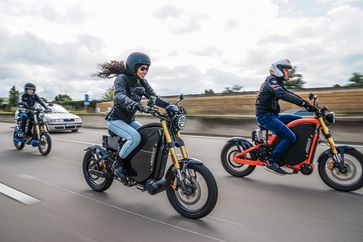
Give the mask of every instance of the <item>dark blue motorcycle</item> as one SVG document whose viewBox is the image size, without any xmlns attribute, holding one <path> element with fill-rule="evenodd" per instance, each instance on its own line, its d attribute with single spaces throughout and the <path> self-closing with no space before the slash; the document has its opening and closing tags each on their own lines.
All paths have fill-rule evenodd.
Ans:
<svg viewBox="0 0 363 242">
<path fill-rule="evenodd" d="M 23 133 L 19 126 L 20 124 L 20 118 L 17 119 L 17 124 L 14 131 L 13 136 L 13 141 L 15 146 L 18 150 L 22 150 L 25 145 L 30 145 L 34 147 L 38 147 L 39 151 L 43 156 L 48 155 L 51 150 L 52 145 L 51 138 L 48 131 L 46 123 L 44 119 L 44 114 L 43 116 L 44 110 L 42 109 L 25 109 L 25 111 L 28 115 L 28 119 L 25 128 L 25 132 Z"/>
</svg>

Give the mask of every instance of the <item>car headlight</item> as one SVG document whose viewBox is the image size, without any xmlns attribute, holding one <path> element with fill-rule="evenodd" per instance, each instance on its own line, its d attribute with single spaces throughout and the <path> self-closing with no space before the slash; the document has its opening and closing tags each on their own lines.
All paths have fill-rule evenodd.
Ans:
<svg viewBox="0 0 363 242">
<path fill-rule="evenodd" d="M 50 123 L 56 124 L 61 123 L 63 123 L 63 119 L 50 119 L 49 122 Z"/>
<path fill-rule="evenodd" d="M 176 127 L 180 130 L 184 129 L 186 122 L 186 116 L 182 115 L 178 115 L 175 120 Z"/>
<path fill-rule="evenodd" d="M 82 119 L 80 118 L 75 118 L 75 122 L 82 122 Z"/>
<path fill-rule="evenodd" d="M 325 117 L 326 121 L 330 124 L 334 124 L 335 122 L 335 113 L 333 112 L 329 112 Z"/>
</svg>

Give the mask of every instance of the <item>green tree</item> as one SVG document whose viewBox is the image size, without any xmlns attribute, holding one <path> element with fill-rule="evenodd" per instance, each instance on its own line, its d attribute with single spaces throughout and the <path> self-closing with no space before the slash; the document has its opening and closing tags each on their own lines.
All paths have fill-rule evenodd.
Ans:
<svg viewBox="0 0 363 242">
<path fill-rule="evenodd" d="M 71 102 L 72 100 L 72 99 L 69 95 L 65 94 L 59 94 L 54 98 L 54 102 L 62 103 L 65 102 Z"/>
<path fill-rule="evenodd" d="M 225 87 L 225 89 L 222 93 L 226 94 L 238 92 L 244 87 L 240 85 L 234 85 L 231 87 Z"/>
<path fill-rule="evenodd" d="M 110 100 L 110 101 L 114 100 L 115 94 L 114 89 L 115 88 L 111 87 L 109 88 L 108 88 L 102 96 L 102 99 L 105 100 Z"/>
<path fill-rule="evenodd" d="M 337 84 L 336 84 L 332 87 L 337 88 L 343 87 L 341 85 Z"/>
<path fill-rule="evenodd" d="M 211 89 L 206 89 L 205 88 L 204 93 L 201 94 L 205 95 L 212 95 L 216 93 Z"/>
<path fill-rule="evenodd" d="M 9 92 L 9 106 L 12 107 L 19 105 L 17 104 L 19 99 L 19 91 L 16 90 L 15 86 L 12 86 L 12 87 Z"/>
<path fill-rule="evenodd" d="M 359 73 L 353 73 L 353 75 L 349 80 L 350 84 L 349 82 L 348 86 L 357 87 L 363 87 L 363 75 Z"/>
<path fill-rule="evenodd" d="M 303 78 L 302 74 L 297 73 L 297 68 L 298 67 L 294 66 L 289 75 L 289 81 L 284 82 L 285 87 L 288 89 L 302 89 L 305 82 L 303 79 Z"/>
</svg>

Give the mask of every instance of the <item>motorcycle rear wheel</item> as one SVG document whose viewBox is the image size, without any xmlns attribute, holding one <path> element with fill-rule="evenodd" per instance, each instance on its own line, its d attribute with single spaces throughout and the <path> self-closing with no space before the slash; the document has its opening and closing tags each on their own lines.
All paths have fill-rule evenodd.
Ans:
<svg viewBox="0 0 363 242">
<path fill-rule="evenodd" d="M 230 175 L 238 177 L 242 177 L 247 176 L 253 172 L 255 170 L 256 166 L 247 165 L 243 164 L 235 163 L 233 160 L 233 155 L 235 155 L 243 151 L 241 149 L 236 143 L 232 143 L 227 143 L 223 148 L 221 154 L 221 162 L 223 167 Z M 251 158 L 248 153 L 246 156 L 245 154 L 245 158 Z"/>
<path fill-rule="evenodd" d="M 17 148 L 15 149 L 22 150 L 24 148 L 25 144 L 25 142 L 17 142 L 15 141 L 16 131 L 14 131 L 13 138 L 14 136 L 13 140 L 14 146 Z"/>
<path fill-rule="evenodd" d="M 114 179 L 113 175 L 109 178 L 101 177 L 90 173 L 92 165 L 94 165 L 95 162 L 93 158 L 92 152 L 93 151 L 89 150 L 85 153 L 83 161 L 83 165 L 82 165 L 84 177 L 87 183 L 94 191 L 101 192 L 105 191 L 110 188 L 112 184 Z M 103 171 L 100 166 L 98 164 L 94 166 L 95 171 L 103 172 Z"/>
</svg>

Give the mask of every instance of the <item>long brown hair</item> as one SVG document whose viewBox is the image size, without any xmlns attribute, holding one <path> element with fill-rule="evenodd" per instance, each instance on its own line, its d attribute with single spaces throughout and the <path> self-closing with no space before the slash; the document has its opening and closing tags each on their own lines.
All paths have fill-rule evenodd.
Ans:
<svg viewBox="0 0 363 242">
<path fill-rule="evenodd" d="M 96 73 L 94 75 L 101 78 L 112 78 L 118 75 L 123 73 L 127 74 L 129 73 L 124 62 L 125 61 L 119 61 L 111 60 L 111 61 L 103 63 L 98 65 L 99 71 Z"/>
</svg>

